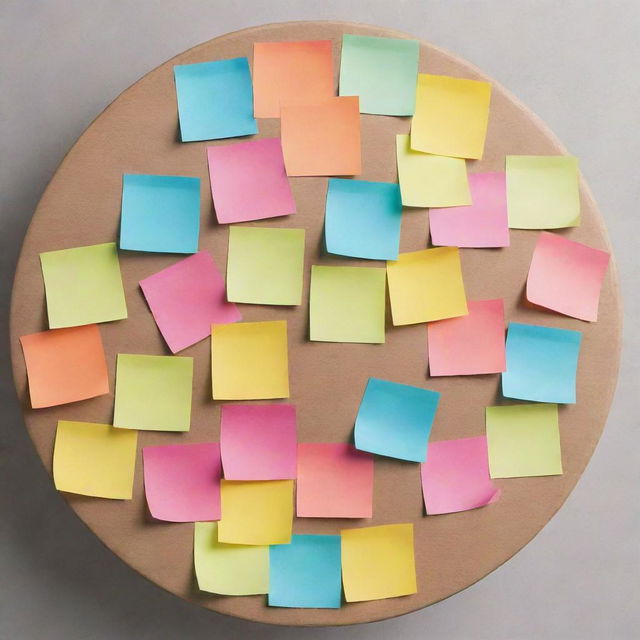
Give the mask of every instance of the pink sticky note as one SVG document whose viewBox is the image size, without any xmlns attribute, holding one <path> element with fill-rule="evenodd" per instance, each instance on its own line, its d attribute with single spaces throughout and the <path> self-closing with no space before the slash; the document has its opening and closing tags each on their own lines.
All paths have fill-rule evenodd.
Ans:
<svg viewBox="0 0 640 640">
<path fill-rule="evenodd" d="M 509 247 L 509 235 L 506 196 L 506 180 L 504 172 L 491 172 L 489 173 L 469 173 L 468 178 L 472 202 L 472 205 L 446 208 L 430 208 L 429 213 L 429 220 L 432 244 L 439 246 L 450 246 L 475 248 L 488 247 Z"/>
<path fill-rule="evenodd" d="M 178 262 L 167 268 L 140 281 L 140 285 L 156 322 L 164 338 L 172 353 L 178 352 L 209 336 L 212 324 L 226 324 L 240 320 L 241 316 L 235 304 L 227 301 L 224 280 L 208 252 L 201 251 Z"/>
<path fill-rule="evenodd" d="M 257 405 L 226 405 L 222 406 L 220 443 L 225 480 L 268 480 L 291 479 L 296 478 L 296 460 L 297 436 L 295 407 L 291 404 L 276 403 Z"/>
<path fill-rule="evenodd" d="M 565 238 L 554 233 L 542 232 L 539 236 L 530 267 L 527 282 L 527 299 L 534 304 L 556 311 L 565 315 L 588 321 L 597 321 L 600 291 L 610 257 L 608 253 Z"/>
<path fill-rule="evenodd" d="M 428 353 L 429 371 L 431 376 L 444 376 L 498 373 L 506 370 L 504 306 L 502 298 L 492 300 L 468 301 L 468 315 L 434 322 L 427 324 L 428 340 Z"/>
<path fill-rule="evenodd" d="M 501 490 L 493 485 L 489 474 L 487 440 L 485 436 L 432 442 L 429 443 L 426 461 L 421 464 L 421 473 L 423 494 L 427 515 L 433 515 L 457 512 L 473 509 L 495 502 L 500 498 Z"/>
<path fill-rule="evenodd" d="M 231 223 L 276 217 L 295 213 L 295 203 L 285 169 L 280 138 L 264 138 L 257 140 L 253 140 L 207 147 L 207 151 L 212 195 L 218 223 Z"/>
<path fill-rule="evenodd" d="M 173 522 L 219 521 L 221 515 L 220 498 L 220 485 L 221 469 L 220 448 L 218 443 L 202 443 L 143 447 L 144 481 L 146 497 L 150 513 L 155 519 Z"/>
<path fill-rule="evenodd" d="M 297 510 L 297 517 L 358 518 L 372 518 L 373 479 L 374 467 L 373 455 L 356 449 L 351 444 L 339 443 L 299 443 L 298 448 Z"/>
</svg>

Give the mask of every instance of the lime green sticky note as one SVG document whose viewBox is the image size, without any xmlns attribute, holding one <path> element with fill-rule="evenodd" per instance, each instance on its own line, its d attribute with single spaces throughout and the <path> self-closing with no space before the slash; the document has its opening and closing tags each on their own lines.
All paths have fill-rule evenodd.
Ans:
<svg viewBox="0 0 640 640">
<path fill-rule="evenodd" d="M 310 339 L 316 341 L 364 343 L 385 343 L 385 269 L 378 268 L 320 266 L 312 265 L 310 296 Z"/>
<path fill-rule="evenodd" d="M 117 252 L 115 243 L 101 244 L 40 253 L 40 257 L 46 295 L 49 328 L 59 328 L 97 323 L 127 318 L 127 312 Z"/>
<path fill-rule="evenodd" d="M 234 302 L 275 305 L 299 305 L 301 301 L 303 278 L 305 231 L 301 229 L 245 227 L 231 226 L 229 233 L 229 242 L 227 272 L 227 299 Z"/>
<path fill-rule="evenodd" d="M 562 474 L 562 466 L 557 404 L 537 404 L 493 406 L 486 408 L 486 426 L 490 474 L 492 478 L 500 478 L 557 475 Z"/>
</svg>

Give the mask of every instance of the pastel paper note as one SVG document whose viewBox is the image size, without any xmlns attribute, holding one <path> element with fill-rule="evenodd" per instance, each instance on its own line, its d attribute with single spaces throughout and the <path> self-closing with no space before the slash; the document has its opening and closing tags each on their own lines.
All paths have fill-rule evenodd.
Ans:
<svg viewBox="0 0 640 640">
<path fill-rule="evenodd" d="M 600 292 L 610 257 L 608 253 L 568 239 L 553 233 L 541 232 L 538 238 L 528 274 L 526 294 L 529 301 L 537 305 L 580 319 L 593 322 L 597 321 Z"/>
<path fill-rule="evenodd" d="M 410 139 L 408 135 L 396 135 L 396 146 L 398 177 L 403 205 L 413 207 L 454 207 L 471 204 L 471 198 L 465 160 L 460 158 L 454 158 L 424 153 L 410 149 Z"/>
<path fill-rule="evenodd" d="M 98 323 L 127 318 L 127 312 L 117 252 L 115 243 L 101 244 L 41 253 L 40 258 L 45 287 L 49 325 L 51 329 Z"/>
<path fill-rule="evenodd" d="M 229 242 L 227 268 L 227 291 L 228 299 L 235 302 L 274 305 L 297 305 L 301 303 L 303 281 L 305 238 L 305 229 L 243 227 L 233 225 L 229 230 Z"/>
<path fill-rule="evenodd" d="M 228 302 L 223 277 L 208 251 L 201 251 L 178 262 L 140 281 L 140 286 L 159 329 L 171 352 L 176 353 L 202 340 L 210 335 L 212 324 L 224 324 L 238 321 L 242 318 L 235 304 Z"/>
<path fill-rule="evenodd" d="M 241 482 L 222 479 L 221 486 L 222 518 L 218 527 L 218 541 L 231 544 L 256 545 L 287 544 L 291 541 L 293 510 L 293 480 L 252 481 Z"/>
<path fill-rule="evenodd" d="M 440 398 L 439 392 L 374 378 L 369 378 L 358 412 L 355 423 L 354 438 L 356 448 L 380 455 L 416 462 L 424 462 L 427 456 L 427 448 L 429 436 Z"/>
<path fill-rule="evenodd" d="M 287 175 L 294 176 L 357 175 L 361 173 L 361 155 L 359 103 L 357 97 L 333 97 L 326 99 L 301 103 L 294 102 L 282 105 L 281 112 L 281 134 Z"/>
<path fill-rule="evenodd" d="M 506 178 L 509 227 L 519 229 L 551 229 L 578 226 L 580 222 L 580 208 L 578 162 L 577 158 L 570 156 L 506 156 Z"/>
<path fill-rule="evenodd" d="M 385 343 L 385 270 L 381 268 L 327 266 L 313 265 L 311 272 L 310 301 L 310 337 L 311 341 L 370 343 Z"/>
<path fill-rule="evenodd" d="M 296 213 L 296 206 L 285 170 L 281 142 L 279 138 L 263 138 L 261 139 L 207 147 L 207 154 L 211 189 L 217 221 L 224 224 L 271 218 Z"/>
<path fill-rule="evenodd" d="M 61 491 L 96 497 L 116 499 L 131 499 L 136 458 L 137 432 L 119 430 L 109 425 L 82 422 L 58 421 L 53 458 L 53 475 L 56 488 Z"/>
<path fill-rule="evenodd" d="M 220 447 L 218 443 L 187 443 L 175 445 L 145 446 L 142 451 L 143 457 L 145 494 L 150 513 L 154 519 L 173 522 L 190 522 L 220 520 L 220 484 L 221 470 Z"/>
<path fill-rule="evenodd" d="M 234 596 L 266 594 L 269 588 L 269 546 L 226 544 L 218 541 L 218 522 L 196 522 L 194 528 L 194 564 L 199 590 L 217 594 Z"/>
<path fill-rule="evenodd" d="M 506 180 L 504 172 L 491 172 L 489 173 L 469 173 L 468 178 L 472 204 L 465 206 L 442 208 L 430 208 L 429 213 L 429 222 L 432 244 L 439 246 L 451 246 L 477 248 L 490 247 L 505 247 L 510 245 L 506 197 Z"/>
<path fill-rule="evenodd" d="M 397 326 L 438 320 L 466 315 L 468 311 L 461 268 L 459 249 L 452 247 L 443 247 L 398 254 L 398 261 L 388 261 L 387 266 L 387 274 L 393 324 Z"/>
<path fill-rule="evenodd" d="M 176 253 L 195 253 L 198 249 L 200 217 L 200 179 L 193 177 L 131 174 L 124 174 L 123 179 L 120 236 L 120 249 L 153 252 Z"/>
<path fill-rule="evenodd" d="M 504 304 L 502 298 L 492 300 L 468 301 L 468 315 L 432 322 L 427 325 L 429 372 L 431 376 L 449 376 L 499 373 L 506 370 Z"/>
<path fill-rule="evenodd" d="M 281 103 L 301 101 L 313 101 L 328 98 L 334 94 L 332 43 L 329 39 L 319 41 L 285 42 L 254 42 L 253 56 L 254 115 L 258 118 L 279 118 Z"/>
<path fill-rule="evenodd" d="M 295 406 L 283 403 L 274 404 L 252 405 L 233 404 L 223 405 L 221 412 L 221 421 L 220 442 L 225 479 L 230 480 L 265 480 L 292 479 L 296 477 L 297 432 Z"/>
<path fill-rule="evenodd" d="M 415 40 L 343 34 L 339 89 L 340 96 L 359 96 L 361 113 L 398 116 L 410 116 L 414 114 L 419 53 L 419 42 Z"/>
<path fill-rule="evenodd" d="M 325 236 L 327 252 L 334 254 L 362 258 L 381 260 L 396 259 L 398 255 L 402 212 L 402 204 L 399 187 L 396 183 L 376 182 L 346 179 L 330 178 L 327 192 L 325 222 Z"/>
<path fill-rule="evenodd" d="M 235 400 L 285 398 L 289 397 L 287 326 L 286 321 L 267 321 L 265 322 L 239 323 L 224 325 L 214 324 L 212 328 L 212 388 L 213 398 L 217 400 Z"/>
<path fill-rule="evenodd" d="M 345 598 L 347 602 L 374 600 L 413 594 L 417 592 L 417 585 L 414 554 L 413 524 L 405 523 L 341 530 L 342 568 L 342 575 Z"/>
<path fill-rule="evenodd" d="M 190 427 L 193 369 L 193 357 L 143 355 L 135 354 L 118 354 L 117 359 L 114 417 L 114 426 L 121 428 L 162 431 L 188 431 Z"/>
<path fill-rule="evenodd" d="M 374 468 L 373 456 L 365 452 L 359 451 L 351 444 L 343 443 L 299 443 L 298 448 L 297 499 L 297 517 L 352 518 L 371 518 L 373 514 L 373 490 Z"/>
<path fill-rule="evenodd" d="M 582 333 L 578 331 L 511 322 L 508 327 L 506 346 L 506 370 L 502 375 L 502 392 L 505 397 L 539 402 L 576 403 L 576 373 Z"/>
<path fill-rule="evenodd" d="M 341 604 L 342 589 L 341 580 L 341 539 L 339 535 L 293 535 L 290 544 L 274 545 L 270 547 L 270 564 L 268 606 L 306 608 L 339 608 Z"/>
<path fill-rule="evenodd" d="M 427 514 L 432 515 L 459 512 L 477 508 L 496 502 L 500 498 L 501 490 L 493 485 L 489 472 L 487 444 L 487 438 L 482 436 L 467 438 L 430 442 L 427 460 L 421 466 L 421 475 L 423 495 Z"/>
<path fill-rule="evenodd" d="M 33 409 L 59 405 L 95 397 L 109 393 L 108 373 L 104 350 L 99 328 L 95 324 L 52 330 L 22 336 L 20 340 L 27 370 L 31 403 Z"/>
<path fill-rule="evenodd" d="M 174 71 L 181 138 L 183 142 L 228 138 L 256 134 L 258 130 L 253 114 L 253 90 L 248 60 L 245 56 L 238 58 L 174 66 Z"/>
<path fill-rule="evenodd" d="M 482 159 L 487 129 L 491 91 L 491 85 L 487 82 L 430 74 L 418 74 L 416 97 L 416 106 L 411 129 L 411 147 L 415 150 L 445 156 L 474 159 Z"/>
<path fill-rule="evenodd" d="M 490 472 L 492 478 L 501 478 L 558 475 L 563 473 L 558 418 L 558 408 L 556 404 L 528 404 L 486 407 L 486 424 Z"/>
</svg>

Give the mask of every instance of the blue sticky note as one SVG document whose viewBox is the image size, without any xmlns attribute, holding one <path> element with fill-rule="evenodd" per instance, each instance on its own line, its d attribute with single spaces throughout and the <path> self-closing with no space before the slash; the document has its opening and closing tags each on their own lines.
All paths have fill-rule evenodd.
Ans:
<svg viewBox="0 0 640 640">
<path fill-rule="evenodd" d="M 200 179 L 192 177 L 133 174 L 124 174 L 123 181 L 120 240 L 120 249 L 129 250 L 174 253 L 194 253 L 198 251 L 198 244 L 200 217 Z"/>
<path fill-rule="evenodd" d="M 416 462 L 426 461 L 428 440 L 441 393 L 429 390 L 370 377 L 366 387 L 355 422 L 355 445 L 357 449 L 385 456 Z"/>
<path fill-rule="evenodd" d="M 174 66 L 174 75 L 176 87 L 181 137 L 182 142 L 219 139 L 256 134 L 258 130 L 256 121 L 253 115 L 253 91 L 248 59 L 244 57 L 225 60 Z"/>
<path fill-rule="evenodd" d="M 399 185 L 395 183 L 377 182 L 333 178 L 329 180 L 326 203 L 325 226 L 326 247 L 329 253 L 353 257 L 383 260 L 396 260 L 398 256 L 402 210 L 402 205 Z"/>
<path fill-rule="evenodd" d="M 269 557 L 270 564 L 268 602 L 270 606 L 306 608 L 339 608 L 341 604 L 341 540 L 339 535 L 293 535 L 290 544 L 274 545 L 270 546 Z"/>
<path fill-rule="evenodd" d="M 506 343 L 506 370 L 502 375 L 502 392 L 505 397 L 549 403 L 576 403 L 576 373 L 582 333 L 577 331 L 511 322 L 509 325 Z"/>
</svg>

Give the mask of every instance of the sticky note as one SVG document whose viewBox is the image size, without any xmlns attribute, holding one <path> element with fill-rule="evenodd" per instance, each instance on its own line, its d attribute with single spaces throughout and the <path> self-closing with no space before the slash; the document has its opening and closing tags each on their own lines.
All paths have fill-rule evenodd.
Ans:
<svg viewBox="0 0 640 640">
<path fill-rule="evenodd" d="M 268 321 L 222 325 L 214 324 L 212 328 L 212 390 L 214 399 L 229 400 L 287 398 L 289 394 L 287 331 L 286 321 Z"/>
<path fill-rule="evenodd" d="M 453 207 L 471 204 L 471 198 L 465 160 L 460 158 L 456 158 L 434 155 L 411 150 L 408 135 L 396 135 L 396 147 L 398 178 L 401 192 L 402 205 L 413 207 Z"/>
<path fill-rule="evenodd" d="M 235 322 L 242 318 L 235 304 L 228 302 L 224 279 L 210 254 L 204 250 L 177 262 L 140 281 L 140 286 L 158 327 L 171 352 L 176 353 L 208 337 L 213 323 L 220 324 Z"/>
<path fill-rule="evenodd" d="M 459 250 L 453 247 L 444 247 L 399 254 L 397 261 L 389 261 L 386 265 L 393 324 L 397 326 L 438 320 L 465 315 L 468 311 L 461 269 Z"/>
<path fill-rule="evenodd" d="M 414 150 L 446 156 L 475 159 L 482 158 L 487 130 L 491 92 L 491 85 L 487 82 L 430 74 L 418 74 L 416 97 L 416 106 L 411 129 L 411 146 Z"/>
<path fill-rule="evenodd" d="M 580 319 L 593 322 L 597 321 L 600 292 L 610 257 L 608 253 L 552 233 L 542 232 L 538 238 L 528 274 L 526 294 L 529 301 L 537 305 Z"/>
<path fill-rule="evenodd" d="M 243 226 L 234 226 L 229 228 L 229 242 L 227 268 L 227 289 L 228 299 L 235 302 L 274 305 L 297 305 L 301 303 L 303 281 L 305 238 L 305 229 L 247 227 Z"/>
<path fill-rule="evenodd" d="M 271 218 L 295 213 L 296 207 L 292 192 L 285 170 L 282 146 L 279 138 L 265 138 L 261 139 L 207 147 L 207 152 L 210 182 L 215 213 L 219 223 L 223 224 Z"/>
<path fill-rule="evenodd" d="M 427 325 L 428 341 L 428 354 L 429 372 L 431 376 L 444 376 L 486 374 L 502 372 L 506 370 L 505 349 L 505 331 L 504 304 L 502 298 L 491 300 L 468 301 L 468 315 L 432 322 Z"/>
<path fill-rule="evenodd" d="M 53 475 L 56 488 L 61 491 L 96 497 L 116 499 L 131 499 L 136 457 L 137 432 L 118 430 L 109 425 L 82 422 L 58 421 L 53 458 Z"/>
<path fill-rule="evenodd" d="M 118 354 L 117 361 L 115 395 L 114 426 L 122 428 L 163 431 L 188 431 L 190 426 L 193 368 L 193 358 L 189 357 L 147 355 L 132 354 Z"/>
<path fill-rule="evenodd" d="M 40 258 L 45 288 L 49 325 L 52 329 L 111 321 L 127 318 L 127 312 L 117 252 L 115 243 L 101 244 L 41 253 Z"/>
<path fill-rule="evenodd" d="M 270 560 L 268 605 L 279 607 L 318 608 L 339 608 L 341 604 L 342 587 L 341 582 L 341 539 L 339 535 L 293 535 L 290 544 L 270 546 Z"/>
<path fill-rule="evenodd" d="M 361 113 L 398 116 L 409 116 L 414 114 L 419 53 L 419 42 L 414 40 L 344 34 L 342 44 L 339 89 L 340 96 L 359 96 Z"/>
<path fill-rule="evenodd" d="M 252 481 L 241 482 L 222 479 L 221 486 L 222 519 L 218 527 L 218 541 L 224 543 L 254 545 L 287 544 L 291 541 L 293 510 L 293 480 Z"/>
<path fill-rule="evenodd" d="M 357 97 L 334 97 L 326 99 L 301 103 L 284 103 L 281 108 L 281 134 L 287 175 L 293 176 L 357 175 L 361 173 L 361 154 L 359 105 Z"/>
<path fill-rule="evenodd" d="M 332 42 L 329 40 L 315 41 L 285 42 L 254 42 L 253 56 L 254 115 L 258 118 L 279 118 L 281 103 L 301 101 L 316 101 L 334 96 Z"/>
<path fill-rule="evenodd" d="M 147 446 L 143 448 L 144 483 L 146 498 L 150 513 L 154 519 L 173 522 L 187 522 L 220 520 L 220 483 L 221 471 L 220 448 L 219 443 L 188 443 L 176 445 Z"/>
<path fill-rule="evenodd" d="M 385 343 L 385 270 L 381 268 L 323 266 L 313 265 L 311 272 L 310 299 L 310 340 L 317 341 L 365 343 Z"/>
<path fill-rule="evenodd" d="M 346 601 L 351 602 L 381 599 L 413 594 L 417 592 L 417 586 L 414 555 L 413 524 L 405 523 L 341 530 L 342 570 L 343 585 Z"/>
<path fill-rule="evenodd" d="M 562 475 L 562 465 L 558 418 L 558 409 L 556 404 L 527 404 L 521 405 L 495 406 L 486 408 L 486 424 L 490 472 L 492 478 Z"/>
<path fill-rule="evenodd" d="M 432 515 L 459 512 L 477 508 L 496 502 L 500 498 L 501 490 L 493 485 L 489 472 L 487 441 L 486 435 L 476 437 L 430 442 L 427 460 L 421 466 L 421 475 L 423 495 L 427 514 Z"/>
<path fill-rule="evenodd" d="M 218 522 L 196 522 L 194 528 L 194 563 L 197 582 L 200 590 L 216 594 L 236 596 L 262 594 L 267 594 L 269 586 L 269 546 L 226 544 L 218 541 Z"/>
<path fill-rule="evenodd" d="M 267 480 L 292 479 L 296 477 L 297 433 L 295 408 L 292 404 L 276 403 L 259 405 L 222 405 L 221 420 L 220 442 L 225 479 L 230 480 Z"/>
<path fill-rule="evenodd" d="M 57 329 L 22 336 L 20 340 L 25 360 L 29 385 L 29 392 L 32 408 L 40 408 L 54 406 L 91 398 L 109 393 L 108 373 L 103 345 L 99 329 L 95 324 L 83 326 Z"/>
<path fill-rule="evenodd" d="M 430 208 L 429 213 L 429 221 L 431 241 L 434 245 L 478 248 L 489 247 L 505 247 L 510 245 L 506 197 L 506 178 L 504 172 L 491 172 L 487 173 L 469 173 L 468 178 L 472 204 L 465 206 L 442 208 Z"/>
<path fill-rule="evenodd" d="M 247 57 L 238 58 L 174 66 L 174 72 L 181 138 L 183 142 L 217 139 L 256 134 L 258 130 L 253 114 L 253 90 Z"/>
<path fill-rule="evenodd" d="M 372 500 L 373 495 L 374 464 L 372 455 L 358 450 L 349 443 L 298 443 L 298 467 L 296 488 L 297 500 L 296 512 L 298 517 L 353 518 L 371 518 L 373 514 Z"/>
<path fill-rule="evenodd" d="M 369 378 L 356 418 L 354 436 L 356 448 L 380 455 L 416 462 L 424 462 L 427 455 L 428 439 L 439 401 L 441 393 L 412 386 L 374 378 Z"/>
<path fill-rule="evenodd" d="M 399 248 L 402 205 L 399 187 L 396 183 L 376 182 L 334 178 L 330 178 L 327 192 L 325 222 L 325 231 L 326 249 L 330 253 L 352 257 L 381 260 L 396 259 Z"/>
<path fill-rule="evenodd" d="M 576 403 L 576 373 L 582 333 L 578 331 L 511 322 L 508 327 L 506 346 L 506 370 L 502 375 L 502 392 L 505 397 L 541 402 L 564 403 Z"/>
<path fill-rule="evenodd" d="M 580 211 L 578 159 L 571 156 L 506 156 L 506 178 L 509 227 L 520 229 L 551 229 L 578 226 L 580 222 Z"/>
</svg>

